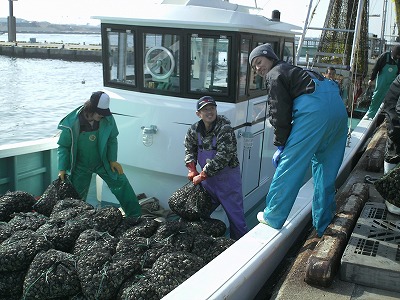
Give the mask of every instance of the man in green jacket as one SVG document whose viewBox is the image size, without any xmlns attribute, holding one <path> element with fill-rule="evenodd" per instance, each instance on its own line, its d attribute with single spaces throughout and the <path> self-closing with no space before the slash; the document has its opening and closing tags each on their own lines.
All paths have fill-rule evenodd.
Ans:
<svg viewBox="0 0 400 300">
<path fill-rule="evenodd" d="M 115 195 L 127 217 L 141 217 L 141 209 L 134 191 L 122 169 L 121 165 L 117 161 L 117 156 L 118 144 L 117 137 L 119 132 L 114 119 L 109 109 L 110 98 L 105 92 L 97 91 L 92 94 L 89 100 L 62 119 L 58 126 L 61 132 L 58 142 L 58 157 L 59 177 L 64 181 L 65 175 L 69 171 L 72 184 L 83 200 L 86 200 L 93 172 L 97 174 L 105 181 L 112 192 Z"/>
<path fill-rule="evenodd" d="M 400 45 L 395 45 L 391 50 L 380 55 L 373 68 L 370 78 L 368 82 L 368 86 L 373 86 L 375 83 L 375 88 L 372 96 L 371 103 L 365 116 L 364 119 L 370 119 L 374 118 L 383 101 L 388 90 L 391 84 L 399 73 L 400 71 Z"/>
</svg>

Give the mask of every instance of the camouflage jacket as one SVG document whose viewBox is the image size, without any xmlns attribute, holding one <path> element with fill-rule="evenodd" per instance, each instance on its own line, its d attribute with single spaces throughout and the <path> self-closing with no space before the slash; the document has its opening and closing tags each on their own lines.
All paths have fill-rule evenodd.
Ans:
<svg viewBox="0 0 400 300">
<path fill-rule="evenodd" d="M 216 138 L 216 153 L 215 157 L 207 162 L 203 169 L 203 170 L 209 177 L 213 176 L 227 166 L 233 168 L 239 166 L 239 161 L 237 155 L 237 140 L 233 129 L 230 124 L 230 121 L 225 117 L 218 114 L 211 130 L 205 133 L 205 127 L 202 120 L 198 121 L 189 128 L 184 140 L 185 150 L 185 164 L 193 161 L 197 162 L 198 150 L 198 134 L 199 132 L 203 145 L 203 149 L 208 150 L 212 150 L 212 142 L 214 135 Z"/>
</svg>

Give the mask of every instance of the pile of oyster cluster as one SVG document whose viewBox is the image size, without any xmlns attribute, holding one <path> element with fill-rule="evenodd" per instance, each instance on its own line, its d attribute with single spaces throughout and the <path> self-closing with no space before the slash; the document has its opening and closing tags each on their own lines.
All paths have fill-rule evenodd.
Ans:
<svg viewBox="0 0 400 300">
<path fill-rule="evenodd" d="M 119 209 L 113 206 L 97 208 L 75 197 L 74 191 L 69 191 L 67 187 L 60 185 L 46 191 L 39 200 L 24 191 L 8 192 L 0 198 L 0 299 L 160 299 L 179 285 L 235 242 L 225 237 L 226 227 L 222 221 L 210 218 L 193 220 L 187 220 L 179 217 L 161 222 L 153 218 L 125 218 Z"/>
</svg>

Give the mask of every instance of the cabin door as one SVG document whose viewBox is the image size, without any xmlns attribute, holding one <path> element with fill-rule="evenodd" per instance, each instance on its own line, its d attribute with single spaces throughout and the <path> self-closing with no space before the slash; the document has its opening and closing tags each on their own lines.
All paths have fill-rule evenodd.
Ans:
<svg viewBox="0 0 400 300">
<path fill-rule="evenodd" d="M 247 122 L 248 126 L 246 126 L 244 131 L 239 132 L 240 137 L 242 138 L 243 146 L 242 169 L 243 195 L 247 195 L 259 187 L 260 181 L 265 177 L 262 173 L 263 157 L 264 149 L 263 149 L 266 126 L 266 107 L 267 105 L 265 97 L 262 97 L 265 99 L 253 102 L 249 102 L 249 106 L 247 118 Z"/>
</svg>

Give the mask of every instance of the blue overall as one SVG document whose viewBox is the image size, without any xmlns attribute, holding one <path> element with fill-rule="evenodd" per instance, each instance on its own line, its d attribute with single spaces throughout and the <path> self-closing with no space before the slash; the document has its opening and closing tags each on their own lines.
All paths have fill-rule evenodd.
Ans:
<svg viewBox="0 0 400 300">
<path fill-rule="evenodd" d="M 347 112 L 339 93 L 337 84 L 329 80 L 320 81 L 314 78 L 315 90 L 312 94 L 304 94 L 294 99 L 292 129 L 283 151 L 266 198 L 266 207 L 264 211 L 264 219 L 274 228 L 282 228 L 290 212 L 301 187 L 311 160 L 312 166 L 312 174 L 314 181 L 314 193 L 312 205 L 312 213 L 313 225 L 316 229 L 319 236 L 321 236 L 331 221 L 336 212 L 335 191 L 335 182 L 344 154 L 347 136 Z"/>
<path fill-rule="evenodd" d="M 216 175 L 209 177 L 201 183 L 202 185 L 212 197 L 212 204 L 213 202 L 212 211 L 213 211 L 221 204 L 225 211 L 229 221 L 230 227 L 230 237 L 235 240 L 237 240 L 248 232 L 245 220 L 243 205 L 242 185 L 239 166 L 232 168 L 226 165 L 226 167 L 216 174 Z M 216 146 L 216 137 L 213 138 L 212 146 L 212 150 L 204 150 L 203 148 L 202 141 L 199 133 L 198 138 L 198 161 L 202 169 L 206 164 L 208 159 L 213 159 L 217 153 Z"/>
<path fill-rule="evenodd" d="M 391 84 L 397 76 L 398 72 L 398 68 L 397 65 L 393 65 L 389 64 L 390 55 L 388 52 L 387 57 L 386 64 L 378 74 L 376 80 L 376 85 L 374 90 L 369 108 L 367 112 L 367 116 L 372 119 L 376 114 L 379 108 L 382 103 L 385 96 L 389 89 Z"/>
</svg>

